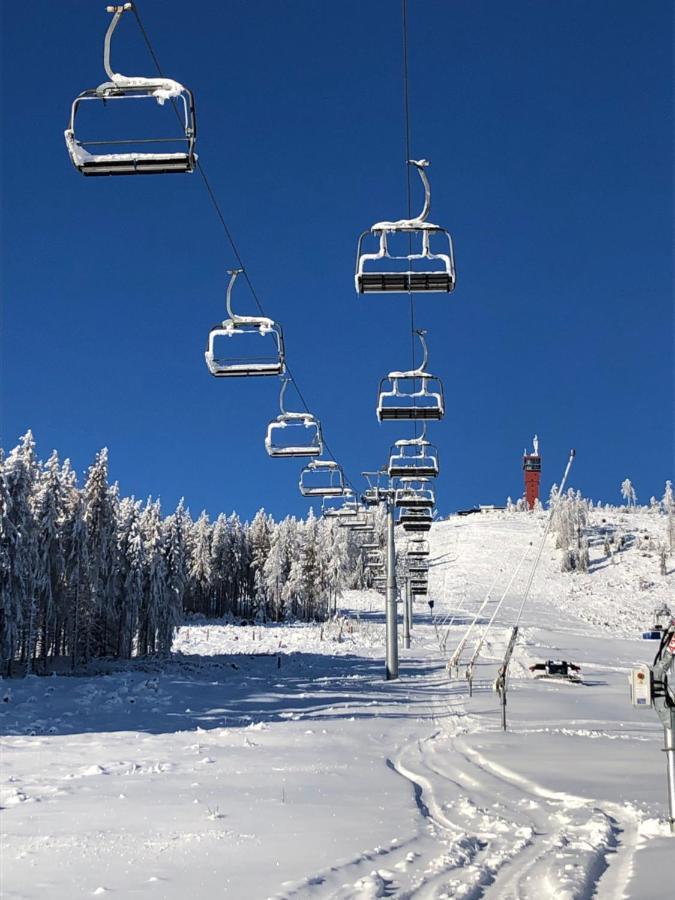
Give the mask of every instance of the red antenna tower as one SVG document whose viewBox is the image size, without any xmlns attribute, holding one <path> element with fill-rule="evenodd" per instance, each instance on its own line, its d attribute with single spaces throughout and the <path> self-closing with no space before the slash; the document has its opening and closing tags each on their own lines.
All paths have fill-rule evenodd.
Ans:
<svg viewBox="0 0 675 900">
<path fill-rule="evenodd" d="M 525 481 L 525 495 L 528 508 L 533 509 L 539 497 L 539 490 L 541 474 L 541 456 L 539 452 L 539 441 L 536 434 L 533 440 L 533 452 L 529 453 L 525 449 L 523 457 L 523 466 Z"/>
</svg>

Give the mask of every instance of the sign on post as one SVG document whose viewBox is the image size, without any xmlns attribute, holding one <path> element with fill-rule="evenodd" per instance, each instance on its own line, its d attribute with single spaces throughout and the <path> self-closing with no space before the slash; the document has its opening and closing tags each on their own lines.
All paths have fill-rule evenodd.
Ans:
<svg viewBox="0 0 675 900">
<path fill-rule="evenodd" d="M 629 678 L 631 689 L 631 699 L 633 706 L 640 707 L 652 707 L 652 678 L 651 667 L 646 664 L 642 664 L 631 671 Z"/>
</svg>

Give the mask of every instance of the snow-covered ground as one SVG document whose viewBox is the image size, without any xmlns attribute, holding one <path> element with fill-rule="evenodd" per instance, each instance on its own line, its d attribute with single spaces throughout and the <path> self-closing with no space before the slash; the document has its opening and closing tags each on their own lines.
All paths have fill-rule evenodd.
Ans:
<svg viewBox="0 0 675 900">
<path fill-rule="evenodd" d="M 525 613 L 511 670 L 507 732 L 501 731 L 498 699 L 490 687 L 545 524 L 542 515 L 494 513 L 436 523 L 430 534 L 432 617 L 426 603 L 416 603 L 411 650 L 400 649 L 401 679 L 383 681 L 384 603 L 375 592 L 352 592 L 343 599 L 346 620 L 329 624 L 248 626 L 191 622 L 180 629 L 171 660 L 105 667 L 85 677 L 31 677 L 2 684 L 2 896 L 9 898 L 152 897 L 158 898 L 445 897 L 537 900 L 583 898 L 650 900 L 669 896 L 675 843 L 665 826 L 665 774 L 660 727 L 655 713 L 631 708 L 626 677 L 631 666 L 652 658 L 655 645 L 638 639 L 655 606 L 672 601 L 675 575 L 659 576 L 658 557 L 643 534 L 662 541 L 665 520 L 652 513 L 594 512 L 590 574 L 561 574 L 559 553 L 549 538 Z M 463 677 L 450 681 L 445 665 L 492 584 L 497 600 L 524 557 L 476 667 L 472 698 Z M 551 657 L 562 657 L 582 664 L 584 684 L 533 681 L 526 665 Z M 602 530 L 621 528 L 628 546 L 613 563 L 604 557 Z"/>
</svg>

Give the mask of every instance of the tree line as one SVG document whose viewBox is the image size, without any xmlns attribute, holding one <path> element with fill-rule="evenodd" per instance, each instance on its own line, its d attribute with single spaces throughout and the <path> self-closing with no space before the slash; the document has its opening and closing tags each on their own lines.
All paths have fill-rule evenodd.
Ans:
<svg viewBox="0 0 675 900">
<path fill-rule="evenodd" d="M 170 651 L 174 632 L 187 612 L 216 618 L 229 615 L 254 620 L 294 618 L 305 620 L 323 619 L 335 611 L 338 597 L 345 588 L 364 586 L 365 577 L 357 538 L 349 530 L 309 513 L 305 520 L 288 517 L 278 523 L 261 509 L 250 523 L 222 514 L 212 522 L 205 511 L 194 521 L 182 500 L 174 512 L 163 518 L 159 500 L 121 497 L 118 484 L 108 484 L 108 454 L 105 448 L 97 454 L 81 488 L 68 459 L 61 463 L 55 450 L 45 463 L 38 460 L 30 430 L 7 455 L 0 448 L 0 660 L 3 673 L 48 670 L 55 660 L 67 660 L 72 667 L 98 657 L 128 658 Z"/>
</svg>

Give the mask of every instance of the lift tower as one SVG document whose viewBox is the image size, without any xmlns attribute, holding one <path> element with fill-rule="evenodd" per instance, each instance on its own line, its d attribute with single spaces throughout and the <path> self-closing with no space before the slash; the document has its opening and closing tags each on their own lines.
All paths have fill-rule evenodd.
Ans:
<svg viewBox="0 0 675 900">
<path fill-rule="evenodd" d="M 533 509 L 539 497 L 539 490 L 541 474 L 541 457 L 539 451 L 539 441 L 536 434 L 533 439 L 533 452 L 529 453 L 525 449 L 523 457 L 523 466 L 525 481 L 525 495 L 528 509 Z"/>
</svg>

